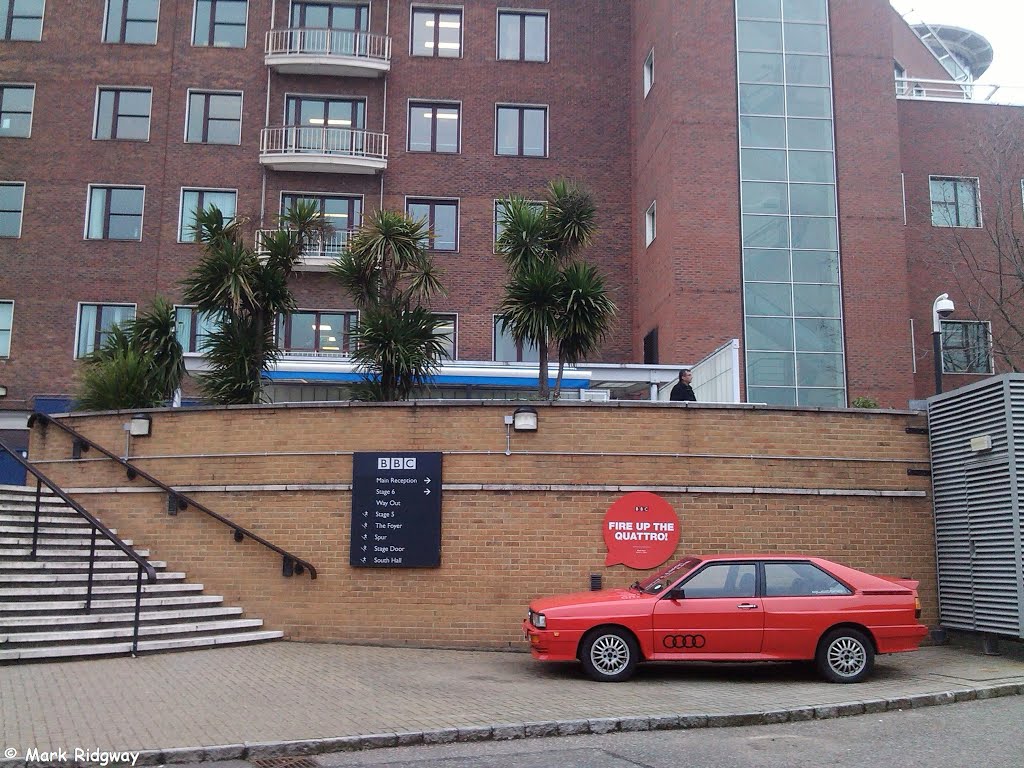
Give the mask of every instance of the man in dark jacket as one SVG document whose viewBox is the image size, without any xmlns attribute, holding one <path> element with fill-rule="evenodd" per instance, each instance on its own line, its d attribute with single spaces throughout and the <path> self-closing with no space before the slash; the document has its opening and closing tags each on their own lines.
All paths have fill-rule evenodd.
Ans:
<svg viewBox="0 0 1024 768">
<path fill-rule="evenodd" d="M 696 402 L 696 397 L 691 385 L 692 379 L 692 374 L 690 369 L 682 369 L 679 374 L 678 382 L 674 385 L 669 396 L 671 401 L 689 401 Z"/>
</svg>

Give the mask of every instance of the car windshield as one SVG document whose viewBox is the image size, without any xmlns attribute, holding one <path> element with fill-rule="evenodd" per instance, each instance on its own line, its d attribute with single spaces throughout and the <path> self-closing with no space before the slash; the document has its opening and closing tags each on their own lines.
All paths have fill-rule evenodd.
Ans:
<svg viewBox="0 0 1024 768">
<path fill-rule="evenodd" d="M 637 584 L 637 588 L 648 594 L 658 594 L 688 573 L 701 562 L 699 558 L 689 557 L 675 563 Z"/>
</svg>

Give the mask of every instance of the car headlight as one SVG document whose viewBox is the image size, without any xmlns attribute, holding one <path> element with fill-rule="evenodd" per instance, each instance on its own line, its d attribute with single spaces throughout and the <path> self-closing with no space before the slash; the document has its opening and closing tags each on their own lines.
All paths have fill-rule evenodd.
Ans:
<svg viewBox="0 0 1024 768">
<path fill-rule="evenodd" d="M 531 611 L 530 614 L 530 620 L 533 625 L 537 628 L 542 629 L 546 629 L 546 618 L 544 614 Z"/>
</svg>

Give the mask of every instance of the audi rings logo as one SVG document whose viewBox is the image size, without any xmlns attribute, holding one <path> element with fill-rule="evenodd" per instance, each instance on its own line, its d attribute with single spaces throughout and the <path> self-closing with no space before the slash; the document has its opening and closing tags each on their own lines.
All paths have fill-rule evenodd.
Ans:
<svg viewBox="0 0 1024 768">
<path fill-rule="evenodd" d="M 706 641 L 704 635 L 668 635 L 663 640 L 664 646 L 669 649 L 699 649 L 704 647 Z"/>
</svg>

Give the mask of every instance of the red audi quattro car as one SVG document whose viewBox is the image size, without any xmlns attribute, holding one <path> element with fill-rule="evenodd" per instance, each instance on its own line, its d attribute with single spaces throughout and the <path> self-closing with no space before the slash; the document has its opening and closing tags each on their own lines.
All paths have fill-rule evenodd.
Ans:
<svg viewBox="0 0 1024 768">
<path fill-rule="evenodd" d="M 916 650 L 929 630 L 917 621 L 921 612 L 916 580 L 874 576 L 821 558 L 771 555 L 718 555 L 688 557 L 625 589 L 608 589 L 539 599 L 531 603 L 523 626 L 533 657 L 546 661 L 580 661 L 589 677 L 597 681 L 614 682 L 629 679 L 640 661 L 776 661 L 813 660 L 826 681 L 849 684 L 861 681 L 872 671 L 875 655 Z"/>
</svg>

